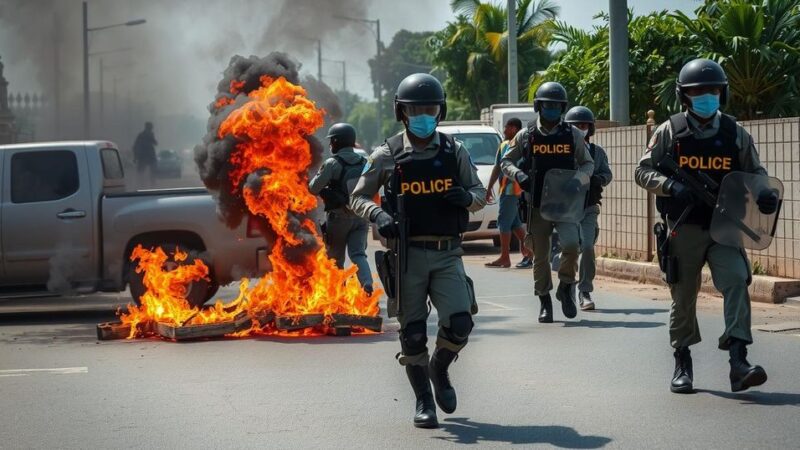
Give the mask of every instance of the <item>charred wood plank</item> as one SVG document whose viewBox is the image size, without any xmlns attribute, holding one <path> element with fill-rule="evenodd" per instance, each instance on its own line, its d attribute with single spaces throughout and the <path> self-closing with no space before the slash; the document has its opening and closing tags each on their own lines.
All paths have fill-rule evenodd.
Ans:
<svg viewBox="0 0 800 450">
<path fill-rule="evenodd" d="M 294 331 L 321 325 L 325 322 L 325 316 L 322 314 L 309 314 L 307 315 L 279 316 L 275 318 L 275 325 L 277 329 L 285 331 Z"/>
<path fill-rule="evenodd" d="M 122 322 L 106 322 L 97 324 L 97 340 L 112 340 L 125 339 L 130 335 L 131 327 L 129 324 L 122 324 Z"/>
<path fill-rule="evenodd" d="M 229 321 L 215 323 L 178 326 L 170 324 L 160 323 L 156 323 L 156 331 L 161 337 L 178 341 L 206 338 L 210 338 L 219 337 L 249 328 L 252 320 L 243 312 L 233 320 Z"/>
<path fill-rule="evenodd" d="M 371 331 L 380 332 L 382 329 L 382 318 L 379 316 L 370 316 L 346 314 L 333 314 L 328 325 L 332 327 L 353 327 L 366 329 Z"/>
</svg>

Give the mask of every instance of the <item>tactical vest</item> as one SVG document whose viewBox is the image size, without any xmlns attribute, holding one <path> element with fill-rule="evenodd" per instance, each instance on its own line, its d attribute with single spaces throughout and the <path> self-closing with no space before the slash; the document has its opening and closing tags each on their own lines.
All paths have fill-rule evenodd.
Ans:
<svg viewBox="0 0 800 450">
<path fill-rule="evenodd" d="M 682 112 L 671 117 L 670 121 L 673 133 L 673 147 L 665 157 L 671 157 L 691 175 L 701 171 L 720 184 L 724 176 L 733 171 L 741 171 L 739 149 L 736 144 L 737 130 L 735 119 L 727 115 L 721 115 L 720 122 L 720 127 L 716 135 L 703 139 L 695 138 L 690 129 L 686 117 Z M 695 204 L 685 223 L 700 225 L 705 228 L 709 227 L 714 209 L 704 204 Z M 657 197 L 663 203 L 659 210 L 671 219 L 676 220 L 687 206 L 668 197 Z"/>
<path fill-rule="evenodd" d="M 576 166 L 575 143 L 571 125 L 563 122 L 558 125 L 559 130 L 556 134 L 544 135 L 539 131 L 535 120 L 528 125 L 528 138 L 527 147 L 523 153 L 522 168 L 533 180 L 533 207 L 538 208 L 541 203 L 541 197 L 545 175 L 551 169 L 561 169 L 574 170 Z"/>
<path fill-rule="evenodd" d="M 592 206 L 601 204 L 602 194 L 604 187 L 600 184 L 590 184 L 589 190 L 587 194 L 587 206 Z M 596 165 L 597 164 L 596 153 L 597 155 L 596 146 L 594 143 L 590 143 L 588 149 L 588 150 Z"/>
<path fill-rule="evenodd" d="M 409 225 L 409 236 L 458 236 L 466 230 L 469 217 L 468 211 L 445 200 L 444 194 L 449 188 L 459 185 L 455 140 L 450 136 L 439 132 L 440 142 L 439 149 L 434 157 L 427 159 L 413 159 L 411 153 L 404 151 L 402 133 L 385 140 L 395 162 L 393 173 L 385 190 L 386 198 L 392 211 L 396 211 L 396 195 L 400 193 L 404 194 L 406 215 Z"/>
<path fill-rule="evenodd" d="M 358 161 L 354 163 L 347 163 L 339 154 L 331 156 L 338 162 L 340 169 L 340 173 L 339 177 L 330 181 L 326 187 L 321 190 L 320 195 L 324 203 L 324 210 L 329 211 L 345 207 L 349 204 L 350 195 L 354 187 L 354 181 L 358 179 L 366 162 L 365 157 L 360 157 Z"/>
</svg>

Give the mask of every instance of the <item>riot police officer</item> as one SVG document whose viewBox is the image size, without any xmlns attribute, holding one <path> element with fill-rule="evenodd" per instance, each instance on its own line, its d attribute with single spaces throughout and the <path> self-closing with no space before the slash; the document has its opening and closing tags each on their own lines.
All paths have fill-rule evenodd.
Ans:
<svg viewBox="0 0 800 450">
<path fill-rule="evenodd" d="M 736 171 L 766 175 L 750 135 L 734 118 L 720 112 L 720 106 L 725 104 L 729 94 L 726 74 L 718 63 L 705 59 L 696 59 L 686 64 L 679 73 L 676 92 L 686 110 L 673 116 L 656 129 L 635 172 L 636 184 L 657 196 L 657 205 L 669 228 L 667 249 L 678 265 L 672 269 L 678 280 L 671 284 L 670 341 L 674 349 L 675 369 L 670 391 L 677 393 L 693 393 L 693 370 L 689 347 L 701 341 L 696 315 L 696 301 L 701 282 L 701 271 L 704 264 L 709 264 L 715 287 L 724 295 L 725 330 L 719 340 L 719 348 L 730 352 L 730 378 L 732 391 L 738 391 L 765 383 L 767 376 L 763 368 L 750 365 L 746 358 L 746 346 L 752 343 L 749 294 L 747 289 L 751 275 L 746 255 L 741 248 L 717 244 L 712 240 L 709 230 L 712 214 L 712 208 L 698 201 L 697 194 L 671 174 L 658 169 L 664 160 L 672 158 L 676 164 L 691 174 L 702 172 L 719 183 L 728 172 Z M 771 214 L 777 210 L 778 194 L 770 190 L 762 190 L 755 201 L 762 213 Z M 697 158 L 723 161 L 723 164 L 702 164 L 692 167 L 686 163 Z M 689 205 L 693 205 L 681 226 L 675 230 L 676 222 Z"/>
<path fill-rule="evenodd" d="M 560 282 L 556 294 L 557 299 L 561 302 L 563 314 L 568 318 L 574 318 L 577 313 L 574 294 L 580 247 L 580 230 L 578 222 L 554 222 L 544 219 L 540 212 L 545 175 L 551 169 L 577 169 L 577 175 L 567 183 L 564 195 L 571 196 L 588 184 L 594 169 L 593 160 L 586 148 L 584 136 L 579 129 L 561 120 L 567 106 L 567 92 L 561 84 L 554 82 L 545 82 L 535 92 L 534 109 L 539 116 L 516 135 L 509 144 L 509 150 L 501 161 L 501 167 L 506 176 L 517 181 L 530 198 L 528 202 L 528 247 L 534 250 L 534 282 L 535 294 L 540 297 L 541 307 L 539 323 L 553 323 L 551 292 L 553 286 L 549 261 L 553 228 L 557 230 L 562 250 L 562 256 L 558 272 Z"/>
<path fill-rule="evenodd" d="M 602 147 L 589 141 L 595 131 L 595 120 L 593 112 L 589 108 L 582 106 L 574 106 L 566 114 L 563 120 L 579 129 L 584 136 L 590 154 L 594 162 L 594 171 L 590 179 L 590 184 L 584 216 L 580 223 L 581 229 L 581 255 L 579 265 L 578 299 L 581 310 L 593 310 L 596 306 L 590 295 L 593 290 L 593 282 L 596 273 L 594 248 L 599 232 L 598 218 L 600 211 L 601 201 L 603 188 L 611 182 L 613 176 L 609 166 L 607 154 Z"/>
<path fill-rule="evenodd" d="M 327 136 L 333 156 L 325 161 L 309 183 L 309 191 L 316 195 L 320 195 L 325 203 L 326 221 L 324 225 L 324 237 L 328 255 L 336 261 L 339 267 L 343 269 L 346 251 L 352 263 L 357 265 L 359 282 L 367 293 L 373 293 L 372 276 L 366 254 L 369 223 L 353 213 L 349 206 L 350 194 L 366 163 L 366 158 L 356 153 L 353 148 L 356 141 L 356 129 L 348 123 L 336 123 L 330 127 Z"/>
<path fill-rule="evenodd" d="M 442 84 L 432 75 L 419 73 L 408 76 L 399 84 L 395 97 L 395 117 L 406 128 L 403 132 L 391 137 L 373 153 L 353 193 L 351 207 L 357 214 L 374 222 L 382 236 L 393 240 L 399 233 L 396 221 L 384 208 L 396 211 L 398 193 L 403 195 L 408 225 L 407 267 L 403 273 L 399 312 L 401 352 L 399 362 L 403 365 L 416 396 L 415 427 L 430 428 L 438 426 L 431 382 L 434 386 L 436 403 L 448 414 L 456 409 L 456 395 L 449 379 L 448 368 L 466 344 L 473 325 L 474 292 L 464 269 L 460 236 L 466 229 L 469 211 L 479 211 L 485 204 L 485 191 L 467 151 L 450 136 L 436 131 L 436 125 L 446 117 L 446 99 Z M 439 328 L 434 352 L 429 358 L 427 342 L 428 297 L 438 312 Z M 372 198 L 383 186 L 387 203 L 379 207 Z"/>
</svg>

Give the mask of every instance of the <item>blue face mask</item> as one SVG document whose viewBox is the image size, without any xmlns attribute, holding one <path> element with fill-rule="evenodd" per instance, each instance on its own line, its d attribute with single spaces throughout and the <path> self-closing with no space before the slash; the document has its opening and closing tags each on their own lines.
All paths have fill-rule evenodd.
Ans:
<svg viewBox="0 0 800 450">
<path fill-rule="evenodd" d="M 561 116 L 562 109 L 559 107 L 555 108 L 541 108 L 541 114 L 544 119 L 550 122 L 555 122 L 559 120 Z"/>
<path fill-rule="evenodd" d="M 420 115 L 412 116 L 408 118 L 408 129 L 411 133 L 420 138 L 426 138 L 432 135 L 436 128 L 437 124 L 437 116 L 422 114 Z"/>
<path fill-rule="evenodd" d="M 706 119 L 711 117 L 719 110 L 720 104 L 720 96 L 716 94 L 704 94 L 702 95 L 689 97 L 691 101 L 691 111 L 700 117 Z"/>
</svg>

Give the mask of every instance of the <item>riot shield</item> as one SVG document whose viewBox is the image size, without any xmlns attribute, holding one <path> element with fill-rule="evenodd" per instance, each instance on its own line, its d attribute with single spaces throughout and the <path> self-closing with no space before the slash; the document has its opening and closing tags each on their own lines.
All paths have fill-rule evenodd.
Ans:
<svg viewBox="0 0 800 450">
<path fill-rule="evenodd" d="M 576 223 L 583 219 L 586 200 L 586 196 L 589 188 L 588 184 L 583 184 L 578 192 L 567 192 L 566 187 L 567 183 L 577 177 L 577 171 L 573 170 L 555 169 L 549 169 L 545 175 L 542 190 L 540 209 L 540 214 L 543 219 L 554 222 L 572 222 Z"/>
<path fill-rule="evenodd" d="M 719 244 L 756 250 L 762 250 L 768 247 L 771 243 L 775 233 L 782 202 L 784 186 L 777 178 L 741 172 L 732 172 L 724 177 L 720 186 L 719 193 L 710 228 L 710 234 L 713 240 Z M 778 193 L 779 202 L 776 211 L 771 214 L 765 214 L 760 211 L 756 201 L 761 193 L 766 190 L 773 190 Z"/>
</svg>

